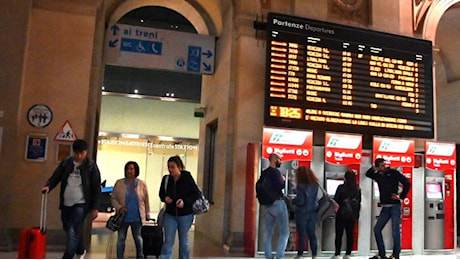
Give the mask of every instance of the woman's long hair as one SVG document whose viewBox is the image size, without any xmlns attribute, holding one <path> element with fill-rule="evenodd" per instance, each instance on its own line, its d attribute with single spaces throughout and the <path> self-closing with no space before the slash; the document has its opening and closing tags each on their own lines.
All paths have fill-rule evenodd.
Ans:
<svg viewBox="0 0 460 260">
<path fill-rule="evenodd" d="M 319 182 L 317 177 L 311 169 L 311 168 L 305 166 L 301 166 L 296 170 L 295 171 L 295 177 L 298 183 L 306 185 L 308 185 Z"/>
<path fill-rule="evenodd" d="M 348 189 L 353 190 L 357 189 L 358 188 L 356 176 L 354 172 L 350 170 L 348 170 L 345 174 L 344 179 L 345 177 L 345 184 Z"/>
</svg>

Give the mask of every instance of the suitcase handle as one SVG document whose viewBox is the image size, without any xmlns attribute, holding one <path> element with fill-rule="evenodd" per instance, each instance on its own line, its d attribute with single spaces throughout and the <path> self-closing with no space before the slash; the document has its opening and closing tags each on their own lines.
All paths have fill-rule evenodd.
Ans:
<svg viewBox="0 0 460 260">
<path fill-rule="evenodd" d="M 46 220 L 47 214 L 46 216 L 47 208 L 47 200 L 48 194 L 46 191 L 42 191 L 41 209 L 40 218 L 40 230 L 42 234 L 46 233 Z"/>
</svg>

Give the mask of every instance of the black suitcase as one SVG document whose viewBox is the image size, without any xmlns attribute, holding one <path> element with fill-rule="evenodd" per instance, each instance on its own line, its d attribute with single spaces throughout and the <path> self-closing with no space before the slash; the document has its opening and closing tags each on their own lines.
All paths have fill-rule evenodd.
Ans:
<svg viewBox="0 0 460 260">
<path fill-rule="evenodd" d="M 144 258 L 146 258 L 150 255 L 154 255 L 158 259 L 161 254 L 161 250 L 163 243 L 163 228 L 155 224 L 147 224 L 142 227 L 141 232 L 143 240 L 143 250 Z"/>
</svg>

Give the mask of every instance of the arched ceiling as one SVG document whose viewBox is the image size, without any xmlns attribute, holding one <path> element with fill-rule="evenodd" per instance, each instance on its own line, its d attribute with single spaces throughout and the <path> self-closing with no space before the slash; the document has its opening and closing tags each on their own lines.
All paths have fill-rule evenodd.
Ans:
<svg viewBox="0 0 460 260">
<path fill-rule="evenodd" d="M 439 54 L 441 58 L 446 71 L 447 81 L 450 82 L 460 80 L 460 53 L 458 48 L 460 41 L 460 3 L 456 3 L 456 4 L 450 7 L 442 16 L 439 22 L 438 26 L 436 30 L 435 40 L 435 45 L 439 50 Z"/>
</svg>

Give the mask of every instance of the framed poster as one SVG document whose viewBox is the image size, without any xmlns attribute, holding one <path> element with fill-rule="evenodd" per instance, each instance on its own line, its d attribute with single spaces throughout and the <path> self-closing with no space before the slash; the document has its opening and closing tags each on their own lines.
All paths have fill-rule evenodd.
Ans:
<svg viewBox="0 0 460 260">
<path fill-rule="evenodd" d="M 56 158 L 55 158 L 57 163 L 61 162 L 63 160 L 72 155 L 72 151 L 71 144 L 67 143 L 57 143 L 56 146 Z"/>
<path fill-rule="evenodd" d="M 40 162 L 44 162 L 46 159 L 47 154 L 48 138 L 48 134 L 32 133 L 27 135 L 26 143 L 26 147 L 25 158 L 28 161 Z"/>
</svg>

